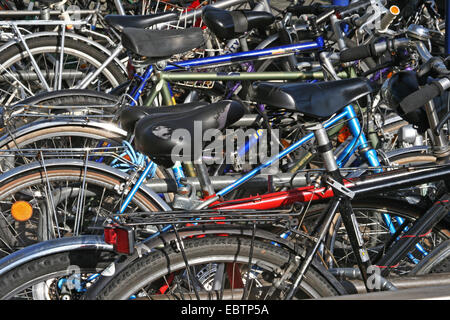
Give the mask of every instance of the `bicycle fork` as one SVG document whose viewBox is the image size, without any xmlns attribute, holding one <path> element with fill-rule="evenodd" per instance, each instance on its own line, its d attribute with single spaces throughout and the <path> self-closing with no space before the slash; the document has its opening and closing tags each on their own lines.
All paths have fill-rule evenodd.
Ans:
<svg viewBox="0 0 450 320">
<path fill-rule="evenodd" d="M 303 278 L 314 258 L 319 248 L 325 237 L 338 209 L 340 213 L 353 250 L 355 254 L 362 277 L 368 292 L 375 291 L 368 286 L 368 276 L 367 271 L 371 264 L 367 249 L 365 247 L 354 212 L 353 212 L 350 201 L 353 197 L 354 193 L 343 186 L 343 179 L 333 153 L 333 148 L 326 131 L 320 123 L 310 129 L 314 132 L 318 147 L 318 151 L 321 155 L 324 161 L 325 167 L 329 175 L 328 183 L 336 196 L 331 202 L 328 207 L 320 228 L 315 237 L 317 239 L 315 245 L 307 251 L 306 257 L 300 266 L 297 276 L 291 288 L 286 297 L 288 300 L 294 297 Z"/>
</svg>

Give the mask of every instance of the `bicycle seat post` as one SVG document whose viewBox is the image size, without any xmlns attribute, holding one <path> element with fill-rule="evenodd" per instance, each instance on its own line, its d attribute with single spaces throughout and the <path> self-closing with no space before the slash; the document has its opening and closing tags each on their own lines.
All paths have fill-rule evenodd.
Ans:
<svg viewBox="0 0 450 320">
<path fill-rule="evenodd" d="M 313 131 L 317 142 L 318 150 L 322 157 L 324 161 L 324 165 L 328 173 L 330 173 L 335 179 L 342 180 L 342 178 L 340 175 L 340 171 L 335 158 L 332 145 L 330 141 L 326 130 L 321 123 L 320 123 L 308 128 Z"/>
<path fill-rule="evenodd" d="M 194 165 L 197 176 L 199 180 L 200 184 L 204 197 L 207 197 L 212 195 L 215 193 L 208 172 L 207 168 L 203 161 L 201 159 L 199 160 L 194 161 Z"/>
<path fill-rule="evenodd" d="M 290 290 L 286 296 L 287 301 L 288 300 L 292 299 L 295 295 L 300 284 L 324 239 L 334 218 L 337 211 L 344 199 L 343 195 L 337 194 L 337 196 L 332 199 L 327 208 L 321 222 L 319 231 L 313 235 L 317 238 L 313 247 L 309 248 L 306 254 L 305 260 L 303 262 L 300 267 L 296 278 Z M 321 154 L 324 161 L 327 172 L 341 183 L 342 179 L 333 151 L 332 145 L 329 139 L 326 131 L 322 124 L 318 123 L 306 129 L 313 131 L 316 138 L 316 143 L 318 146 L 318 152 Z"/>
</svg>

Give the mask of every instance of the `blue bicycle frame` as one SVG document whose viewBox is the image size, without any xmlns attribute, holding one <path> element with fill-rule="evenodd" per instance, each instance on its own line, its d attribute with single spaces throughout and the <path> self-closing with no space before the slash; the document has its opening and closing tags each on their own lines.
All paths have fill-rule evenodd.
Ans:
<svg viewBox="0 0 450 320">
<path fill-rule="evenodd" d="M 324 123 L 324 128 L 328 129 L 335 125 L 342 120 L 346 121 L 353 138 L 341 154 L 336 159 L 337 163 L 340 167 L 344 166 L 356 149 L 362 150 L 362 155 L 367 161 L 370 166 L 377 168 L 375 171 L 379 172 L 382 171 L 380 163 L 376 151 L 370 147 L 364 133 L 362 130 L 355 111 L 352 105 L 348 105 L 340 113 Z M 282 151 L 263 164 L 252 170 L 228 186 L 216 193 L 217 196 L 223 196 L 236 189 L 258 174 L 264 169 L 272 165 L 314 138 L 314 134 L 310 133 L 298 141 Z M 127 206 L 149 173 L 155 170 L 155 164 L 150 161 L 134 186 L 125 199 L 120 209 L 119 214 L 124 213 Z M 395 228 L 391 222 L 391 218 L 389 214 L 382 214 L 386 224 L 389 228 L 391 234 L 395 233 Z M 424 254 L 427 254 L 421 245 L 417 243 L 416 247 Z M 163 232 L 169 231 L 172 225 L 167 225 L 160 231 Z M 410 254 L 409 255 L 410 259 L 416 263 L 419 261 Z M 396 218 L 399 223 L 403 224 L 403 219 Z M 157 237 L 160 233 L 159 231 L 150 237 Z M 178 176 L 183 173 L 175 172 Z"/>
</svg>

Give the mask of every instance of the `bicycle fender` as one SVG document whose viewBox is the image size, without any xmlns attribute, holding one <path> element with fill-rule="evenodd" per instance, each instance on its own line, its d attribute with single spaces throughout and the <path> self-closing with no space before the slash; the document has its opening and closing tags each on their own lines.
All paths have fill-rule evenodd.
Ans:
<svg viewBox="0 0 450 320">
<path fill-rule="evenodd" d="M 86 235 L 87 236 L 70 237 L 60 238 L 37 243 L 15 252 L 7 256 L 0 260 L 0 277 L 7 272 L 24 264 L 32 260 L 38 259 L 46 256 L 68 251 L 92 249 L 93 250 L 113 251 L 113 246 L 105 243 L 102 236 L 98 236 Z"/>
<path fill-rule="evenodd" d="M 36 131 L 55 127 L 70 126 L 91 127 L 95 129 L 101 129 L 113 133 L 126 139 L 128 133 L 116 125 L 109 123 L 103 122 L 81 119 L 60 118 L 62 119 L 58 119 L 44 120 L 34 121 L 19 128 L 13 133 L 7 133 L 0 137 L 0 148 L 4 147 L 4 146 L 12 141 L 21 137 L 26 134 Z"/>
</svg>

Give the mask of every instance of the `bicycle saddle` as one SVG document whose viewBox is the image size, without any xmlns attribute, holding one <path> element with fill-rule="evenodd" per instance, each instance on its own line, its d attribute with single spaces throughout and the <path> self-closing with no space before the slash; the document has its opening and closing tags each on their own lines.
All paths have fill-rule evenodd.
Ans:
<svg viewBox="0 0 450 320">
<path fill-rule="evenodd" d="M 233 11 L 222 10 L 211 6 L 206 6 L 202 12 L 202 18 L 207 27 L 218 37 L 222 39 L 233 39 L 254 28 L 264 28 L 273 23 L 275 18 L 271 13 L 260 11 L 239 10 Z"/>
<path fill-rule="evenodd" d="M 187 151 L 189 154 L 181 154 L 183 160 L 190 161 L 195 161 L 198 142 L 203 146 L 203 134 L 210 129 L 214 129 L 223 130 L 237 121 L 245 114 L 245 107 L 239 101 L 226 100 L 200 107 L 190 112 L 173 113 L 169 115 L 165 113 L 163 116 L 153 115 L 146 116 L 137 122 L 135 129 L 135 143 L 137 150 L 151 158 L 157 164 L 165 167 L 169 167 L 173 166 L 173 160 L 172 156 L 175 147 L 179 150 Z"/>
<path fill-rule="evenodd" d="M 201 28 L 178 29 L 162 30 L 150 30 L 134 28 L 124 28 L 122 34 L 122 45 L 127 49 L 138 55 L 150 58 L 164 59 L 169 58 L 173 55 L 183 53 L 203 45 L 204 43 L 203 33 Z"/>
<path fill-rule="evenodd" d="M 316 119 L 323 119 L 331 116 L 346 106 L 358 99 L 372 92 L 373 90 L 368 80 L 363 78 L 354 78 L 327 82 L 309 83 L 284 83 L 262 82 L 256 83 L 253 88 L 255 101 L 265 104 L 271 107 L 286 109 L 302 113 L 306 116 Z"/>
<path fill-rule="evenodd" d="M 177 19 L 178 15 L 173 12 L 165 12 L 163 13 L 159 13 L 148 15 L 116 15 L 110 14 L 105 16 L 105 21 L 112 27 L 122 32 L 124 28 L 138 28 L 142 29 L 150 27 L 157 24 L 172 21 Z"/>
<path fill-rule="evenodd" d="M 134 106 L 130 106 L 122 108 L 119 112 L 119 121 L 121 128 L 125 130 L 129 133 L 134 132 L 135 126 L 138 121 L 146 116 L 153 115 L 171 115 L 175 113 L 191 112 L 201 107 L 208 105 L 208 102 L 193 102 L 172 106 L 156 107 Z"/>
</svg>

